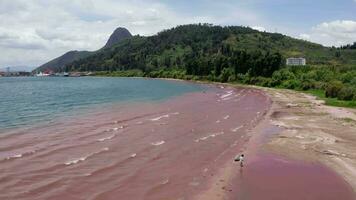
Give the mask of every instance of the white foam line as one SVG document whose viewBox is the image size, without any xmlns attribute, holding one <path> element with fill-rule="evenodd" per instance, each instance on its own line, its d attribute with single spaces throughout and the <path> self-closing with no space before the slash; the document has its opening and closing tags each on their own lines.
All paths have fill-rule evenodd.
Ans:
<svg viewBox="0 0 356 200">
<path fill-rule="evenodd" d="M 123 129 L 125 127 L 123 126 L 119 126 L 121 127 L 117 127 L 105 130 L 105 132 L 118 131 L 119 129 Z"/>
<path fill-rule="evenodd" d="M 232 129 L 231 130 L 232 132 L 236 132 L 240 129 L 243 128 L 243 125 Z"/>
<path fill-rule="evenodd" d="M 14 154 L 16 155 L 9 156 L 5 158 L 5 160 L 16 159 L 16 158 L 20 158 L 24 155 L 20 154 Z"/>
<path fill-rule="evenodd" d="M 9 160 L 21 158 L 25 156 L 30 155 L 36 153 L 36 150 L 31 150 L 33 151 L 23 152 L 25 153 L 20 153 L 9 156 L 3 159 L 5 160 Z"/>
<path fill-rule="evenodd" d="M 163 141 L 159 141 L 151 143 L 151 145 L 158 146 L 159 146 L 165 143 L 165 141 L 161 140 Z"/>
<path fill-rule="evenodd" d="M 119 131 L 117 130 L 122 129 L 125 127 L 121 126 L 120 127 L 116 127 L 111 130 L 115 131 Z"/>
<path fill-rule="evenodd" d="M 230 117 L 231 116 L 227 115 L 222 119 L 226 120 L 230 118 Z"/>
<path fill-rule="evenodd" d="M 168 118 L 169 116 L 169 114 L 165 114 L 167 115 L 158 116 L 160 117 L 149 119 L 152 121 L 158 121 L 164 118 Z"/>
<path fill-rule="evenodd" d="M 90 157 L 103 152 L 108 151 L 109 151 L 109 148 L 105 147 L 106 148 L 103 148 L 99 151 L 86 155 L 87 156 L 80 157 L 76 159 L 71 160 L 65 163 L 64 164 L 68 166 L 71 165 L 76 164 L 80 162 L 82 162 L 89 158 Z"/>
<path fill-rule="evenodd" d="M 198 142 L 206 140 L 210 138 L 215 138 L 213 137 L 219 136 L 224 134 L 224 132 L 218 132 L 220 133 L 216 133 L 203 137 L 200 138 L 195 140 L 195 142 Z"/>
<path fill-rule="evenodd" d="M 230 97 L 226 98 L 221 99 L 224 101 L 226 101 L 232 99 L 234 97 Z"/>
<path fill-rule="evenodd" d="M 223 99 L 232 95 L 233 95 L 233 91 L 228 91 L 227 94 L 222 95 L 220 98 Z"/>
<path fill-rule="evenodd" d="M 134 153 L 130 155 L 130 158 L 134 158 L 138 155 L 135 153 Z"/>
<path fill-rule="evenodd" d="M 115 134 L 108 137 L 102 138 L 101 138 L 96 141 L 100 142 L 104 142 L 104 141 L 113 139 L 116 135 Z"/>
</svg>

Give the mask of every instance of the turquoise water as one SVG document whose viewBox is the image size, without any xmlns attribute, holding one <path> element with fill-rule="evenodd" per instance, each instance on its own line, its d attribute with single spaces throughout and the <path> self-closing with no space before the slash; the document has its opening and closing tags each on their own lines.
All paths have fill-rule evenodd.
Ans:
<svg viewBox="0 0 356 200">
<path fill-rule="evenodd" d="M 104 105 L 113 103 L 162 100 L 189 92 L 199 91 L 203 87 L 198 85 L 182 82 L 133 78 L 118 78 L 84 77 L 77 78 L 63 77 L 15 77 L 13 78 L 0 78 L 0 129 L 6 128 L 11 128 L 39 123 L 52 120 L 60 116 L 65 116 L 77 110 L 84 110 L 97 105 Z"/>
</svg>

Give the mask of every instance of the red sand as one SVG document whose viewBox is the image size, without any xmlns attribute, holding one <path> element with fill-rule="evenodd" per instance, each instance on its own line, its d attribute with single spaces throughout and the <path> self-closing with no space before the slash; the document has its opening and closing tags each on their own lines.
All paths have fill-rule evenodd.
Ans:
<svg viewBox="0 0 356 200">
<path fill-rule="evenodd" d="M 246 132 L 252 129 L 263 117 L 272 102 L 258 90 L 240 89 L 228 89 L 212 89 L 206 92 L 189 94 L 159 103 L 122 106 L 82 116 L 74 120 L 59 120 L 56 124 L 19 130 L 12 130 L 10 134 L 0 134 L 0 199 L 103 199 L 107 200 L 114 199 L 136 200 L 141 199 L 190 199 L 210 186 L 211 180 L 222 166 L 231 161 L 235 155 L 239 153 L 248 140 Z M 295 183 L 275 176 L 276 170 L 269 160 L 257 160 L 255 164 L 248 163 L 244 176 L 236 186 L 241 185 L 242 189 L 233 189 L 233 194 L 256 199 L 268 199 L 269 195 L 274 198 L 274 190 L 271 183 L 284 183 L 275 186 L 279 188 L 285 185 L 285 190 L 302 185 L 300 181 Z M 315 176 L 318 184 L 324 180 L 330 181 L 341 187 L 340 193 L 345 185 L 340 178 L 326 170 Z M 259 190 L 258 183 L 270 186 L 272 190 Z M 267 196 L 257 196 L 257 191 Z M 292 194 L 298 190 L 289 189 Z M 295 172 L 286 170 L 284 174 Z"/>
</svg>

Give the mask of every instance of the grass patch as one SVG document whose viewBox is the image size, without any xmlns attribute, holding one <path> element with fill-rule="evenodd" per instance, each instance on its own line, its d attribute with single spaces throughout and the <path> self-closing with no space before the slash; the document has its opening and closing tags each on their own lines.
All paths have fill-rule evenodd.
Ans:
<svg viewBox="0 0 356 200">
<path fill-rule="evenodd" d="M 342 118 L 342 120 L 348 123 L 352 123 L 356 122 L 354 119 L 348 118 Z"/>
<path fill-rule="evenodd" d="M 322 90 L 310 90 L 306 91 L 302 91 L 304 92 L 315 96 L 319 98 L 317 99 L 324 100 L 326 105 L 340 107 L 352 108 L 356 108 L 356 101 L 349 101 L 339 100 L 336 98 L 329 98 L 325 97 L 325 92 Z"/>
</svg>

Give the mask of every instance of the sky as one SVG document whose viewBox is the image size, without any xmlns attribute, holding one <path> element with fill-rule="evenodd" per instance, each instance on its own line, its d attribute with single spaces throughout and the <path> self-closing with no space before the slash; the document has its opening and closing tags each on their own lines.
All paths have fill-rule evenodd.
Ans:
<svg viewBox="0 0 356 200">
<path fill-rule="evenodd" d="M 146 36 L 153 35 L 162 30 L 171 28 L 181 24 L 202 23 L 211 23 L 217 25 L 242 25 L 269 32 L 279 32 L 294 37 L 322 44 L 326 46 L 338 46 L 350 43 L 356 42 L 356 0 L 218 0 L 91 0 L 0 0 L 0 68 L 11 66 L 38 66 L 71 50 L 96 50 L 102 47 L 116 27 L 125 27 L 133 34 Z"/>
</svg>

